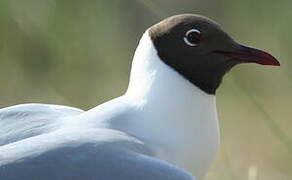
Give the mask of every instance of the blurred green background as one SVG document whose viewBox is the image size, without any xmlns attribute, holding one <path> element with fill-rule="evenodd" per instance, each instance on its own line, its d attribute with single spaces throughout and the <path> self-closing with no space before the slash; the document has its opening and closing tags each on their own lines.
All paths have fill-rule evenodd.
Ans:
<svg viewBox="0 0 292 180">
<path fill-rule="evenodd" d="M 81 1 L 57 0 L 0 0 L 0 81 L 1 85 L 0 96 L 0 105 L 3 107 L 15 104 L 33 102 L 63 104 L 88 109 L 114 97 L 121 95 L 127 88 L 131 61 L 137 43 L 146 28 L 168 16 L 183 13 L 194 13 L 206 15 L 220 23 L 234 38 L 243 43 L 268 51 L 280 60 L 282 67 L 259 66 L 254 64 L 241 65 L 235 68 L 225 77 L 224 82 L 217 93 L 217 100 L 221 129 L 221 150 L 206 179 L 211 180 L 292 180 L 292 71 L 292 61 L 288 58 L 292 56 L 292 10 L 292 0 L 286 0 L 176 0 L 85 0 Z"/>
</svg>

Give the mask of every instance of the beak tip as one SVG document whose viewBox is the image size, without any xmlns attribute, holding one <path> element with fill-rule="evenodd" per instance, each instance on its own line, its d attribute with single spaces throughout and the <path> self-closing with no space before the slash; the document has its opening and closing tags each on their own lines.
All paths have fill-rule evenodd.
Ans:
<svg viewBox="0 0 292 180">
<path fill-rule="evenodd" d="M 281 66 L 280 62 L 275 58 L 273 56 L 269 55 L 271 57 L 267 58 L 264 58 L 260 60 L 254 62 L 256 63 L 264 65 L 277 66 Z"/>
<path fill-rule="evenodd" d="M 281 65 L 277 60 L 277 64 L 276 62 L 273 66 L 281 66 Z"/>
</svg>

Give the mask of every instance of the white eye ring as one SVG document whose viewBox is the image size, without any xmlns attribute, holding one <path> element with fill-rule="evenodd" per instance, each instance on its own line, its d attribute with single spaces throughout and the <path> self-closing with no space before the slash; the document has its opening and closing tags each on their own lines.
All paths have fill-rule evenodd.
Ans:
<svg viewBox="0 0 292 180">
<path fill-rule="evenodd" d="M 192 46 L 197 46 L 197 43 L 193 43 L 188 40 L 188 38 L 189 34 L 195 32 L 199 34 L 200 34 L 202 33 L 198 30 L 196 29 L 192 29 L 188 31 L 187 31 L 184 37 L 184 41 L 187 45 Z"/>
</svg>

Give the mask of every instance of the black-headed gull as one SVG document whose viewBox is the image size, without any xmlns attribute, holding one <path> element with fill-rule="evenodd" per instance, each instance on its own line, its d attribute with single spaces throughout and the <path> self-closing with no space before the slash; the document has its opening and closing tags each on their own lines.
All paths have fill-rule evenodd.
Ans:
<svg viewBox="0 0 292 180">
<path fill-rule="evenodd" d="M 215 93 L 222 80 L 223 76 L 236 64 L 250 62 L 267 65 L 279 65 L 278 61 L 272 56 L 265 52 L 238 44 L 215 22 L 203 16 L 184 14 L 168 18 L 146 30 L 141 39 L 134 56 L 131 72 L 129 87 L 124 95 L 107 102 L 87 111 L 64 106 L 41 104 L 30 104 L 18 105 L 1 109 L 0 114 L 0 180 L 11 180 L 97 180 L 180 180 L 203 179 L 218 150 L 219 142 L 219 131 L 217 118 Z"/>
</svg>

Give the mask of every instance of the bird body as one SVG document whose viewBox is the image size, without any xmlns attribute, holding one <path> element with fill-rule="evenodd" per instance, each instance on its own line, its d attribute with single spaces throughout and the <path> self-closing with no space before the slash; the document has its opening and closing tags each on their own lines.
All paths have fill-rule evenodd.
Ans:
<svg viewBox="0 0 292 180">
<path fill-rule="evenodd" d="M 80 117 L 88 120 L 93 123 L 98 121 L 98 125 L 102 124 L 107 128 L 120 130 L 136 137 L 137 137 L 147 144 L 157 157 L 191 170 L 196 174 L 204 174 L 216 154 L 219 143 L 219 132 L 216 108 L 215 96 L 207 94 L 194 86 L 172 69 L 159 60 L 155 49 L 146 30 L 137 49 L 134 58 L 132 67 L 129 87 L 126 93 L 121 97 L 108 102 L 80 115 Z M 148 57 L 146 60 L 142 57 Z M 193 163 L 197 161 L 201 163 Z"/>
<path fill-rule="evenodd" d="M 3 146 L 1 147 L 0 164 L 0 175 L 1 179 L 9 180 L 28 179 L 38 179 L 47 180 L 54 179 L 58 180 L 71 179 L 84 179 L 88 180 L 95 179 L 104 180 L 113 179 L 140 179 L 145 180 L 153 178 L 159 180 L 164 179 L 177 180 L 175 179 L 191 180 L 192 176 L 187 172 L 168 163 L 151 157 L 145 146 L 141 141 L 122 132 L 103 128 L 63 128 L 53 132 L 36 136 Z"/>
<path fill-rule="evenodd" d="M 51 137 L 54 142 L 58 136 L 67 136 L 78 141 L 78 135 L 83 136 L 89 133 L 91 138 L 94 137 L 104 136 L 111 139 L 116 134 L 112 132 L 126 133 L 129 136 L 135 137 L 142 141 L 144 148 L 149 151 L 148 156 L 159 158 L 174 164 L 180 167 L 188 169 L 195 173 L 198 177 L 203 176 L 216 154 L 219 143 L 219 134 L 215 100 L 215 96 L 207 94 L 196 88 L 172 69 L 168 67 L 159 60 L 154 47 L 146 30 L 142 38 L 135 55 L 129 88 L 125 95 L 102 104 L 86 112 L 68 107 L 62 109 L 71 111 L 69 116 L 61 115 L 61 119 L 55 117 L 59 112 L 50 112 L 54 105 L 26 105 L 11 107 L 7 109 L 8 113 L 2 113 L 2 122 L 11 125 L 7 122 L 8 118 L 12 123 L 23 123 L 10 126 L 9 132 L 14 132 L 24 126 L 24 131 L 28 131 L 27 135 L 23 137 L 23 131 L 18 132 L 21 136 L 2 133 L 15 140 L 3 140 L 8 144 L 19 140 L 28 139 L 20 145 L 27 146 L 34 145 L 37 141 L 38 146 L 46 146 L 40 143 L 40 137 L 44 135 L 43 139 L 47 140 Z M 11 157 L 15 157 L 14 153 L 10 151 Z M 142 57 L 149 57 L 149 59 L 139 59 Z M 32 155 L 25 153 L 19 153 L 28 156 Z M 149 55 L 144 55 L 139 53 L 149 53 Z M 66 113 L 60 109 L 60 113 Z M 10 115 L 16 112 L 16 116 Z M 42 116 L 48 118 L 43 120 Z M 38 123 L 34 125 L 31 121 Z M 1 152 L 6 152 L 2 148 Z M 202 163 L 193 163 L 198 161 Z M 65 142 L 60 143 L 62 146 Z"/>
<path fill-rule="evenodd" d="M 203 179 L 218 150 L 219 142 L 219 131 L 216 104 L 215 91 L 218 87 L 224 74 L 243 59 L 247 61 L 246 54 L 253 52 L 254 60 L 258 63 L 269 63 L 274 65 L 278 63 L 273 57 L 255 54 L 255 49 L 245 49 L 237 44 L 221 30 L 219 26 L 206 18 L 194 15 L 182 15 L 172 17 L 148 29 L 142 37 L 134 55 L 132 66 L 129 86 L 125 94 L 87 111 L 64 106 L 40 104 L 33 104 L 19 105 L 0 109 L 0 179 L 10 180 L 25 179 L 84 179 L 115 180 L 122 179 L 159 180 L 166 179 L 170 180 L 183 179 L 188 180 L 195 179 L 199 180 Z M 214 36 L 214 34 L 223 39 L 226 45 L 219 46 L 206 38 L 210 45 L 198 52 L 195 48 L 201 48 L 199 42 L 201 38 L 200 30 L 193 30 L 194 26 Z M 170 54 L 165 54 L 165 46 Z M 176 46 L 170 44 L 178 42 Z M 209 53 L 202 53 L 207 49 Z M 193 68 L 195 73 L 189 72 Z M 186 36 L 180 35 L 186 32 Z M 181 37 L 180 41 L 176 37 Z"/>
</svg>

